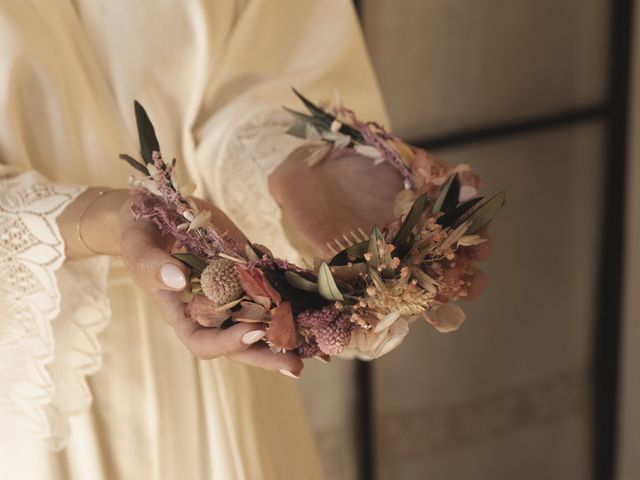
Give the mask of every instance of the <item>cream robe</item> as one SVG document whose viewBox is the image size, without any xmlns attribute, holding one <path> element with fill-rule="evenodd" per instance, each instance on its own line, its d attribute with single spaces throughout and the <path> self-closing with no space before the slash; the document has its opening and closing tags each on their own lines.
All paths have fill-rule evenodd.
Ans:
<svg viewBox="0 0 640 480">
<path fill-rule="evenodd" d="M 0 401 L 16 414 L 0 416 L 0 479 L 311 479 L 323 477 L 314 441 L 294 380 L 220 359 L 203 363 L 192 358 L 141 292 L 130 281 L 119 260 L 63 261 L 63 247 L 55 222 L 56 216 L 86 185 L 124 187 L 131 168 L 116 158 L 120 152 L 136 153 L 137 145 L 132 103 L 135 98 L 145 106 L 155 125 L 165 158 L 178 157 L 184 173 L 198 183 L 199 194 L 220 205 L 253 240 L 273 246 L 275 253 L 295 259 L 296 253 L 281 230 L 279 210 L 267 192 L 266 178 L 296 143 L 281 134 L 287 122 L 280 105 L 298 106 L 288 87 L 295 86 L 313 98 L 331 97 L 335 88 L 362 117 L 385 121 L 384 109 L 349 0 L 160 1 L 6 0 L 0 1 L 0 164 L 0 274 L 0 391 L 6 395 Z M 61 451 L 55 454 L 45 448 L 42 438 Z M 26 433 L 26 423 L 37 435 Z"/>
</svg>

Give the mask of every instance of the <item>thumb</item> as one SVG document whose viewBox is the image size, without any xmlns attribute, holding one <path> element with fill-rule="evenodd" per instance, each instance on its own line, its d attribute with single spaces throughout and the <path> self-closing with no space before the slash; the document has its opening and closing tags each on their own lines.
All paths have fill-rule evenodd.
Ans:
<svg viewBox="0 0 640 480">
<path fill-rule="evenodd" d="M 181 262 L 174 258 L 163 248 L 165 243 L 155 225 L 148 222 L 139 220 L 128 224 L 128 228 L 122 237 L 121 246 L 121 252 L 123 260 L 137 284 L 142 288 L 148 290 L 161 290 L 180 291 L 186 288 L 189 276 L 187 269 Z"/>
</svg>

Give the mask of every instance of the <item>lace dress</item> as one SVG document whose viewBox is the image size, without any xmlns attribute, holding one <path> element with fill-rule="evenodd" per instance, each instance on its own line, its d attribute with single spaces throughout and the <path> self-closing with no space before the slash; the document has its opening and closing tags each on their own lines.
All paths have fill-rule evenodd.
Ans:
<svg viewBox="0 0 640 480">
<path fill-rule="evenodd" d="M 0 6 L 0 39 L 3 49 L 0 67 L 0 387 L 0 479 L 249 479 L 322 478 L 314 437 L 295 382 L 283 376 L 222 360 L 195 361 L 160 317 L 154 305 L 133 285 L 119 259 L 102 257 L 71 261 L 64 258 L 64 245 L 56 224 L 57 215 L 87 186 L 125 187 L 130 170 L 117 154 L 137 151 L 132 99 L 142 102 L 155 124 L 165 158 L 178 157 L 184 174 L 198 183 L 198 194 L 215 202 L 251 239 L 271 246 L 276 254 L 295 260 L 297 255 L 280 225 L 280 213 L 267 188 L 267 176 L 297 144 L 283 133 L 288 121 L 279 106 L 296 104 L 289 89 L 293 84 L 315 98 L 332 96 L 335 88 L 365 117 L 384 120 L 383 107 L 350 3 L 337 0 L 310 1 L 128 2 L 121 4 L 63 0 L 32 4 L 9 0 Z"/>
</svg>

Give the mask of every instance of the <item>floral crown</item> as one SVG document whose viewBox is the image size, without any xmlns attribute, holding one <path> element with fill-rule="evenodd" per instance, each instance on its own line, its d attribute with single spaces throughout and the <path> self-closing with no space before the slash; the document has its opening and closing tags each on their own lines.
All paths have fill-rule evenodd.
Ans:
<svg viewBox="0 0 640 480">
<path fill-rule="evenodd" d="M 162 157 L 153 126 L 143 107 L 135 101 L 135 109 L 142 162 L 125 154 L 119 155 L 143 175 L 130 179 L 135 190 L 132 211 L 135 219 L 149 219 L 164 233 L 175 238 L 173 256 L 184 263 L 191 271 L 190 289 L 184 294 L 185 314 L 206 327 L 225 328 L 237 322 L 256 322 L 266 325 L 265 341 L 275 351 L 294 351 L 304 358 L 351 354 L 368 359 L 383 355 L 398 345 L 407 332 L 409 323 L 421 316 L 441 332 L 455 330 L 464 320 L 464 311 L 451 302 L 467 295 L 468 277 L 448 279 L 446 273 L 467 249 L 485 241 L 477 232 L 489 223 L 504 204 L 504 191 L 485 199 L 476 195 L 480 179 L 466 166 L 448 167 L 438 163 L 423 150 L 408 145 L 376 123 L 359 121 L 354 112 L 338 103 L 321 108 L 294 90 L 309 112 L 303 113 L 288 109 L 294 121 L 288 133 L 305 139 L 312 148 L 307 160 L 310 167 L 321 161 L 348 161 L 350 153 L 371 157 L 374 163 L 387 162 L 403 176 L 405 189 L 396 198 L 397 221 L 375 228 L 368 235 L 361 229 L 329 244 L 335 255 L 329 260 L 316 259 L 314 268 L 303 268 L 275 256 L 265 247 L 250 243 L 242 244 L 212 224 L 210 211 L 200 209 L 190 196 L 196 187 L 192 184 L 177 184 L 175 172 L 176 159 L 166 162 Z"/>
</svg>

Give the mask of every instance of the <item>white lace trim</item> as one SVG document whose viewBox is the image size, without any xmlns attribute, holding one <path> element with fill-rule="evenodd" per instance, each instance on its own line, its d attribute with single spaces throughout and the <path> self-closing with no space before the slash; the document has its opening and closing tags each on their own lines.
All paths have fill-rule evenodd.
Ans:
<svg viewBox="0 0 640 480">
<path fill-rule="evenodd" d="M 48 184 L 36 172 L 28 172 L 8 179 L 0 179 L 0 316 L 0 408 L 23 417 L 36 435 L 46 441 L 51 449 L 58 450 L 64 446 L 69 434 L 68 416 L 80 412 L 89 406 L 92 398 L 84 377 L 99 369 L 101 354 L 96 335 L 107 323 L 111 312 L 105 295 L 108 257 L 65 262 L 63 241 L 55 219 L 84 188 Z"/>
<path fill-rule="evenodd" d="M 269 247 L 276 256 L 296 263 L 300 260 L 299 252 L 292 246 L 283 228 L 281 210 L 273 198 L 268 187 L 268 177 L 281 162 L 304 141 L 285 133 L 293 123 L 291 116 L 281 109 L 266 107 L 253 112 L 242 120 L 236 128 L 232 128 L 223 146 L 220 161 L 216 163 L 216 178 L 215 200 L 228 215 L 253 242 L 261 243 Z"/>
</svg>

